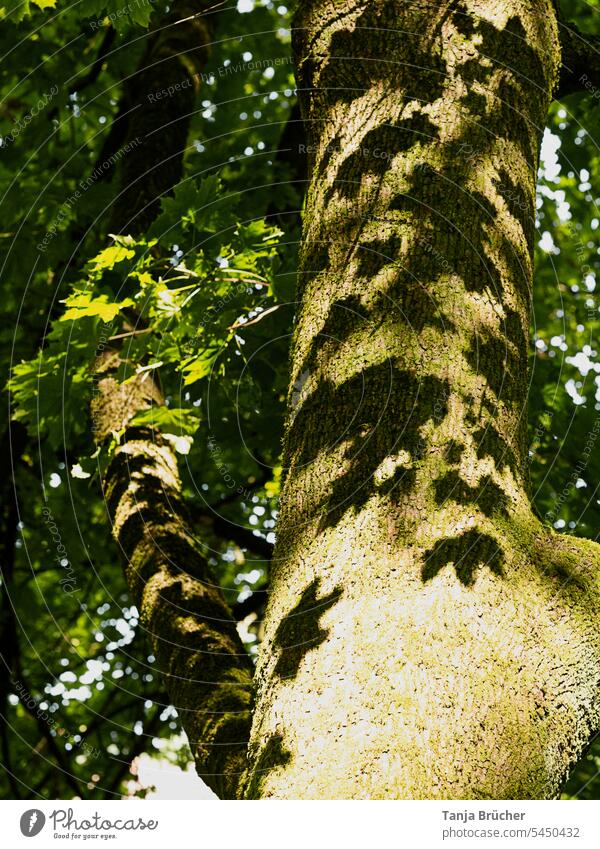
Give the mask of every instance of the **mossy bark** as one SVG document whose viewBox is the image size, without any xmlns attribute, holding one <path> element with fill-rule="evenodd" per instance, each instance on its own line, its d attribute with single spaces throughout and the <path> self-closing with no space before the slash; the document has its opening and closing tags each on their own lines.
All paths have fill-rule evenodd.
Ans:
<svg viewBox="0 0 600 849">
<path fill-rule="evenodd" d="M 115 353 L 99 365 L 98 391 L 92 408 L 97 440 L 102 443 L 114 431 L 125 430 L 104 479 L 103 488 L 114 537 L 122 553 L 129 591 L 140 613 L 140 623 L 156 658 L 156 669 L 186 731 L 199 775 L 222 798 L 235 798 L 240 778 L 245 769 L 252 703 L 252 665 L 237 632 L 234 619 L 213 574 L 189 527 L 172 440 L 155 429 L 134 427 L 128 423 L 137 412 L 162 401 L 150 380 L 138 379 L 121 386 L 110 376 L 119 359 Z"/>
<path fill-rule="evenodd" d="M 252 665 L 237 632 L 236 623 L 190 527 L 190 521 L 183 501 L 173 440 L 155 428 L 141 428 L 130 425 L 137 412 L 165 402 L 151 377 L 145 374 L 120 385 L 115 378 L 122 356 L 116 349 L 106 353 L 96 365 L 97 389 L 91 410 L 96 440 L 100 445 L 119 432 L 119 444 L 102 482 L 114 538 L 122 553 L 129 592 L 140 613 L 140 626 L 145 632 L 156 659 L 156 669 L 186 731 L 199 776 L 222 798 L 235 798 L 244 771 L 251 718 L 252 692 Z M 161 196 L 171 191 L 181 176 L 190 120 L 212 37 L 212 19 L 201 15 L 211 4 L 200 0 L 178 0 L 152 34 L 139 68 L 125 84 L 121 106 L 101 159 L 137 139 L 140 145 L 120 161 L 119 176 L 120 189 L 110 211 L 113 229 L 136 234 L 147 228 L 159 211 Z"/>
<path fill-rule="evenodd" d="M 552 0 L 467 0 L 432 4 L 386 0 L 343 2 L 301 1 L 293 32 L 299 87 L 311 154 L 311 180 L 306 204 L 285 455 L 286 470 L 264 641 L 257 674 L 258 694 L 250 750 L 252 769 L 245 796 L 283 798 L 552 798 L 599 721 L 600 668 L 598 550 L 594 544 L 559 536 L 541 525 L 531 509 L 528 493 L 526 428 L 528 328 L 531 303 L 535 189 L 539 144 L 561 59 Z"/>
</svg>

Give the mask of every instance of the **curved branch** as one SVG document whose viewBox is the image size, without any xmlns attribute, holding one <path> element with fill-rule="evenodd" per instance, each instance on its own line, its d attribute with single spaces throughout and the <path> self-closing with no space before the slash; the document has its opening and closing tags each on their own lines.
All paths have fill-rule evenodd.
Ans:
<svg viewBox="0 0 600 849">
<path fill-rule="evenodd" d="M 116 36 L 116 31 L 111 25 L 105 32 L 95 60 L 87 73 L 80 78 L 76 79 L 69 89 L 69 94 L 74 94 L 79 92 L 88 86 L 93 84 L 98 78 L 105 64 L 105 59 L 111 48 Z"/>
<path fill-rule="evenodd" d="M 132 427 L 129 423 L 136 413 L 153 403 L 164 404 L 157 385 L 146 374 L 120 387 L 114 377 L 121 359 L 115 350 L 98 365 L 98 391 L 92 406 L 95 437 L 100 444 L 114 431 L 124 433 L 102 482 L 114 537 L 121 550 L 130 594 L 140 612 L 140 626 L 145 630 L 157 661 L 157 670 L 186 730 L 198 773 L 220 798 L 235 798 L 240 779 L 245 770 L 251 718 L 253 667 L 236 629 L 236 623 L 194 535 L 182 495 L 176 456 L 172 445 L 157 429 Z M 139 72 L 127 84 L 118 121 L 124 140 L 141 139 L 140 147 L 119 161 L 120 191 L 111 208 L 112 231 L 142 232 L 157 215 L 161 196 L 170 191 L 179 179 L 200 72 L 207 58 L 212 28 L 202 11 L 208 11 L 205 0 L 177 0 L 167 22 L 151 39 Z"/>
<path fill-rule="evenodd" d="M 106 501 L 113 524 L 112 532 L 125 560 L 125 573 L 131 596 L 140 611 L 140 623 L 149 640 L 168 693 L 186 730 L 199 775 L 222 798 L 235 798 L 239 780 L 245 769 L 252 703 L 252 665 L 237 632 L 235 621 L 205 558 L 196 544 L 182 496 L 177 461 L 172 444 L 155 429 L 126 426 L 129 420 L 152 401 L 160 401 L 156 387 L 148 380 L 141 379 L 120 387 L 109 372 L 99 382 L 93 410 L 97 441 L 101 442 L 113 431 L 126 430 L 103 481 Z"/>
</svg>

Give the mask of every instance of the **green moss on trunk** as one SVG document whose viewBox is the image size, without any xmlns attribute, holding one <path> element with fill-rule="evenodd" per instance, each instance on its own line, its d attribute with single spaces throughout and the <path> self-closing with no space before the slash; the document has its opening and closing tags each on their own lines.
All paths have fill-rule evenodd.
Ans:
<svg viewBox="0 0 600 849">
<path fill-rule="evenodd" d="M 104 479 L 104 491 L 114 537 L 122 553 L 126 577 L 132 600 L 140 610 L 140 622 L 156 658 L 156 669 L 188 735 L 198 773 L 220 798 L 235 798 L 246 766 L 246 754 L 251 718 L 252 694 L 252 666 L 237 631 L 236 625 L 215 578 L 190 529 L 190 524 L 181 496 L 181 486 L 172 442 L 155 429 L 134 427 L 127 424 L 136 413 L 161 400 L 151 381 L 135 380 L 119 388 L 109 373 L 100 380 L 92 412 L 99 442 L 113 432 L 124 431 Z M 107 358 L 104 369 L 118 366 L 118 358 Z"/>
</svg>

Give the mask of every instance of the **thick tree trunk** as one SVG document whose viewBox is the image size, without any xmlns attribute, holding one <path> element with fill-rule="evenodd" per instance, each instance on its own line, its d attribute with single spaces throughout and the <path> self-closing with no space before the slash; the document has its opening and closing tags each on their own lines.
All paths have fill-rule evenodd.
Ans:
<svg viewBox="0 0 600 849">
<path fill-rule="evenodd" d="M 526 424 L 528 326 L 531 302 L 535 185 L 540 139 L 560 60 L 556 17 L 551 0 L 469 0 L 435 3 L 394 0 L 302 1 L 297 18 L 294 41 L 303 109 L 312 156 L 300 272 L 300 307 L 294 343 L 284 486 L 250 752 L 253 768 L 245 795 L 281 798 L 552 798 L 599 720 L 598 550 L 594 544 L 556 535 L 538 522 L 528 499 Z"/>
</svg>

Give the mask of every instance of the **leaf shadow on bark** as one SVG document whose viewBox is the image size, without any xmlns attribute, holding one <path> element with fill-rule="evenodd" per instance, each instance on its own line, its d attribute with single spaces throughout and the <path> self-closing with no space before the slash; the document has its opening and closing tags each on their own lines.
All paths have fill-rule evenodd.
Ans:
<svg viewBox="0 0 600 849">
<path fill-rule="evenodd" d="M 276 674 L 285 679 L 295 678 L 303 658 L 309 651 L 318 647 L 328 636 L 329 630 L 320 626 L 320 618 L 335 605 L 343 593 L 343 587 L 337 586 L 331 592 L 320 598 L 318 596 L 321 578 L 315 578 L 304 590 L 297 604 L 282 620 L 275 634 L 273 646 L 281 651 L 275 668 Z"/>
<path fill-rule="evenodd" d="M 475 486 L 471 486 L 461 478 L 458 472 L 454 470 L 448 472 L 441 477 L 433 481 L 433 485 L 437 507 L 443 507 L 449 499 L 462 504 L 474 504 L 480 512 L 489 518 L 495 515 L 507 515 L 509 500 L 507 496 L 500 486 L 494 482 L 490 475 L 484 475 Z"/>
<path fill-rule="evenodd" d="M 398 368 L 391 359 L 367 367 L 338 386 L 328 379 L 320 379 L 313 391 L 305 398 L 293 424 L 295 439 L 294 465 L 308 465 L 334 451 L 341 442 L 345 443 L 342 461 L 326 492 L 316 496 L 316 503 L 309 506 L 307 512 L 320 514 L 318 531 L 335 526 L 348 510 L 360 511 L 373 495 L 387 495 L 396 503 L 415 483 L 415 470 L 407 463 L 400 465 L 386 479 L 376 479 L 376 472 L 388 458 L 403 451 L 409 455 L 411 464 L 417 462 L 426 451 L 426 443 L 418 431 L 429 420 L 440 421 L 447 412 L 448 383 L 430 375 L 419 377 L 413 372 Z"/>
<path fill-rule="evenodd" d="M 491 572 L 499 577 L 504 577 L 504 571 L 503 567 L 504 555 L 496 540 L 488 534 L 480 532 L 475 528 L 457 536 L 438 540 L 433 547 L 426 552 L 424 556 L 425 561 L 421 574 L 424 582 L 430 581 L 446 566 L 453 564 L 458 579 L 465 586 L 471 586 L 475 583 L 477 570 L 482 567 L 487 566 Z"/>
<path fill-rule="evenodd" d="M 268 773 L 275 768 L 286 766 L 291 760 L 292 754 L 283 744 L 284 735 L 280 733 L 268 737 L 253 764 L 243 798 L 249 800 L 263 798 L 262 784 Z"/>
</svg>

